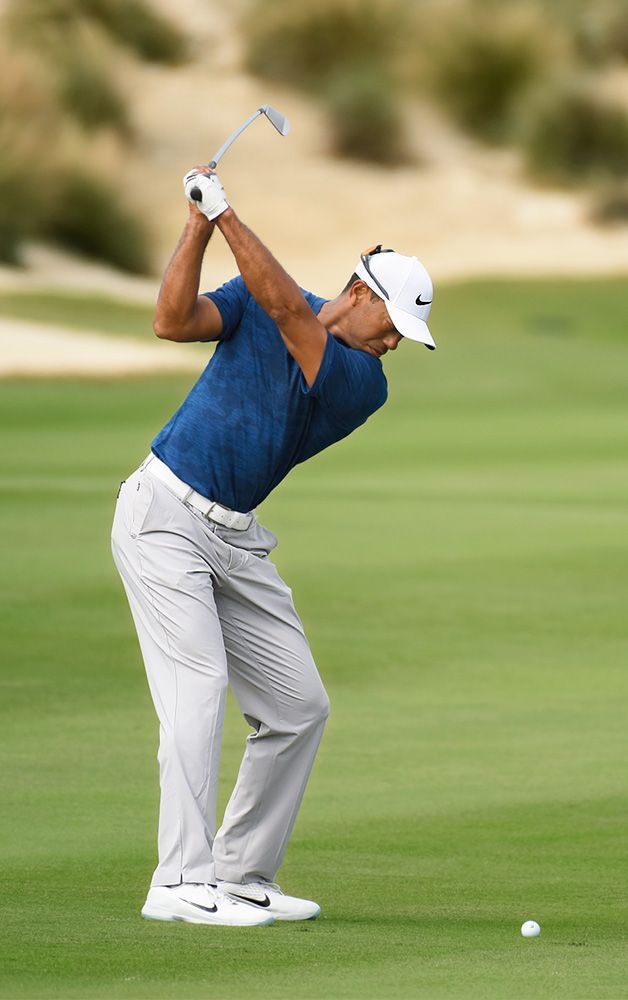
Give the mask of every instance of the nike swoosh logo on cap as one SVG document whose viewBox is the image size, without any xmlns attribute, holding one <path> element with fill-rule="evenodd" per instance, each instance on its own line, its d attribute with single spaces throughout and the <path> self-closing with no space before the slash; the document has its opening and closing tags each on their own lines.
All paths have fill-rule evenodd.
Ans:
<svg viewBox="0 0 628 1000">
<path fill-rule="evenodd" d="M 182 901 L 190 905 L 206 912 L 213 913 L 217 911 L 217 906 L 215 905 L 208 907 L 188 900 L 182 899 Z"/>
<path fill-rule="evenodd" d="M 238 899 L 242 900 L 251 904 L 257 905 L 263 907 L 268 907 L 272 904 L 269 898 L 266 894 L 263 900 L 255 899 L 242 895 L 238 893 L 230 892 L 229 895 L 231 895 Z"/>
<path fill-rule="evenodd" d="M 417 306 L 424 306 L 428 304 L 431 304 L 432 300 L 424 301 L 423 302 L 420 295 L 415 299 Z"/>
</svg>

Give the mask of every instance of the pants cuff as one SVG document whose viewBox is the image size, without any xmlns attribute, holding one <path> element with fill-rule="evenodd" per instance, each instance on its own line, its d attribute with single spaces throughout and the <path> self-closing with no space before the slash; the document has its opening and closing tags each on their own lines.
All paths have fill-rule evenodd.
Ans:
<svg viewBox="0 0 628 1000">
<path fill-rule="evenodd" d="M 169 869 L 158 867 L 153 874 L 150 887 L 172 885 L 178 885 L 184 883 L 206 883 L 215 884 L 216 878 L 213 862 L 203 866 L 184 870 L 185 871 Z"/>
</svg>

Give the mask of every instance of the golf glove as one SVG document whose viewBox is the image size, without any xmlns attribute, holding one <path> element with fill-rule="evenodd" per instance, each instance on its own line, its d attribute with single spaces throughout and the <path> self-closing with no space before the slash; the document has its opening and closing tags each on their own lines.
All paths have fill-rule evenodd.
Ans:
<svg viewBox="0 0 628 1000">
<path fill-rule="evenodd" d="M 184 190 L 186 197 L 189 202 L 198 206 L 198 210 L 204 214 L 210 222 L 225 211 L 229 206 L 225 196 L 224 189 L 217 175 L 200 173 L 195 169 L 188 172 L 183 179 Z"/>
</svg>

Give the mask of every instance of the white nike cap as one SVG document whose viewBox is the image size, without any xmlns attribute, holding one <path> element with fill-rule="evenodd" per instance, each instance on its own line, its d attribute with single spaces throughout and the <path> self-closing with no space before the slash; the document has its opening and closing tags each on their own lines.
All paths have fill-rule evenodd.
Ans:
<svg viewBox="0 0 628 1000">
<path fill-rule="evenodd" d="M 363 253 L 354 270 L 358 277 L 383 299 L 394 326 L 403 337 L 422 343 L 431 350 L 437 349 L 427 325 L 433 296 L 433 287 L 431 279 L 423 264 L 415 257 L 404 256 L 392 250 L 382 249 L 381 244 Z"/>
</svg>

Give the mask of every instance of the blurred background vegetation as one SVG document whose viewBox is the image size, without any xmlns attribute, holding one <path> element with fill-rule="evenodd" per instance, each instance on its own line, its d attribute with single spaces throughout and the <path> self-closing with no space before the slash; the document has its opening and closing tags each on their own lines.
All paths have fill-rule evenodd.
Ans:
<svg viewBox="0 0 628 1000">
<path fill-rule="evenodd" d="M 532 0 L 423 0 L 413 3 L 402 0 L 323 0 L 310 4 L 293 4 L 291 0 L 256 0 L 242 21 L 248 69 L 260 76 L 289 83 L 315 95 L 328 107 L 336 151 L 359 158 L 397 162 L 404 154 L 400 97 L 408 95 L 434 101 L 459 128 L 486 143 L 512 143 L 522 148 L 531 173 L 542 179 L 576 181 L 595 176 L 620 176 L 626 172 L 626 143 L 628 136 L 628 103 L 613 102 L 604 92 L 604 77 L 613 67 L 628 62 L 628 5 L 606 0 L 594 4 L 578 0 L 537 3 Z M 376 149 L 372 133 L 379 135 Z"/>
<path fill-rule="evenodd" d="M 243 0 L 237 6 L 243 68 L 258 78 L 295 88 L 319 104 L 326 117 L 330 154 L 383 165 L 420 165 L 420 141 L 409 142 L 407 109 L 421 104 L 435 110 L 449 126 L 482 145 L 515 150 L 531 183 L 585 187 L 590 193 L 593 216 L 601 225 L 628 219 L 628 94 L 613 82 L 628 67 L 628 3 L 612 0 L 352 0 Z M 16 264 L 28 239 L 51 240 L 134 273 L 151 271 L 150 236 L 145 223 L 119 195 L 110 162 L 102 163 L 102 136 L 120 161 L 138 142 L 132 99 L 118 87 L 116 69 L 121 58 L 176 66 L 192 58 L 193 27 L 188 36 L 147 0 L 5 0 L 0 27 L 0 260 Z M 45 184 L 35 180 L 33 166 L 46 165 Z"/>
<path fill-rule="evenodd" d="M 115 179 L 99 161 L 99 148 L 93 138 L 104 132 L 120 153 L 135 141 L 131 105 L 116 83 L 116 66 L 122 50 L 132 58 L 171 64 L 186 59 L 188 43 L 178 29 L 155 12 L 146 0 L 9 0 L 3 12 L 0 52 L 0 261 L 18 264 L 25 239 L 35 237 L 48 239 L 138 274 L 150 270 L 149 236 L 145 225 L 118 195 Z"/>
</svg>

